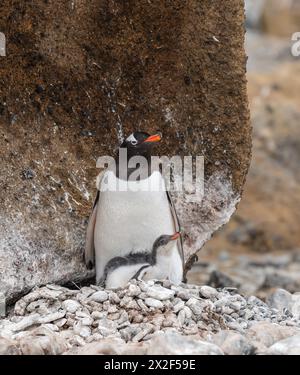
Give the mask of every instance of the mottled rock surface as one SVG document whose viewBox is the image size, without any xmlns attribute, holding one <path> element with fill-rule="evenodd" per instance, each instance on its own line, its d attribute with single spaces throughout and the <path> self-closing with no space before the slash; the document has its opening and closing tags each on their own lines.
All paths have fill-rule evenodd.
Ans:
<svg viewBox="0 0 300 375">
<path fill-rule="evenodd" d="M 175 200 L 185 231 L 185 241 L 187 258 L 201 246 L 219 226 L 228 221 L 238 202 L 249 164 L 250 150 L 250 131 L 246 93 L 244 39 L 244 13 L 242 0 L 228 2 L 175 0 L 170 2 L 140 0 L 131 2 L 88 0 L 61 2 L 14 2 L 2 0 L 0 12 L 0 29 L 7 37 L 7 56 L 1 58 L 0 71 L 1 80 L 0 93 L 0 166 L 1 170 L 0 259 L 0 289 L 11 297 L 38 284 L 82 279 L 89 276 L 82 262 L 82 253 L 86 223 L 95 193 L 94 179 L 98 172 L 95 166 L 96 159 L 103 154 L 113 154 L 118 143 L 124 135 L 137 128 L 152 132 L 159 128 L 164 133 L 164 141 L 158 153 L 166 155 L 205 155 L 206 196 L 202 203 L 193 207 L 181 199 Z"/>
<path fill-rule="evenodd" d="M 19 300 L 5 319 L 0 320 L 0 354 L 129 354 L 218 355 L 289 354 L 296 353 L 300 335 L 300 315 L 292 313 L 297 301 L 298 294 L 292 295 L 288 308 L 282 311 L 277 309 L 254 296 L 245 297 L 232 290 L 224 288 L 199 287 L 191 284 L 172 285 L 168 282 L 139 282 L 133 281 L 123 289 L 113 290 L 105 290 L 93 285 L 76 290 L 72 290 L 54 285 L 37 288 Z M 106 301 L 95 301 L 94 295 L 107 294 Z M 161 299 L 162 293 L 169 298 Z M 152 303 L 146 303 L 150 298 Z"/>
</svg>

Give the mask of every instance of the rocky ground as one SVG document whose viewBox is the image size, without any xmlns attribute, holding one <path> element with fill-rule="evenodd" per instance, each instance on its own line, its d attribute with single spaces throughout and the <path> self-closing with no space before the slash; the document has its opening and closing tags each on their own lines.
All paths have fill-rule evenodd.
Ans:
<svg viewBox="0 0 300 375">
<path fill-rule="evenodd" d="M 285 290 L 279 289 L 270 295 L 265 302 L 254 296 L 244 297 L 236 293 L 235 288 L 213 288 L 209 286 L 198 286 L 187 284 L 175 286 L 166 281 L 162 283 L 153 281 L 149 282 L 132 281 L 125 289 L 109 291 L 93 285 L 79 289 L 70 289 L 55 285 L 49 285 L 35 289 L 18 301 L 5 319 L 0 320 L 0 354 L 190 354 L 213 354 L 217 355 L 228 354 L 300 354 L 300 294 L 291 294 Z"/>
<path fill-rule="evenodd" d="M 277 288 L 282 288 L 287 290 L 292 293 L 300 291 L 300 256 L 298 251 L 280 252 L 260 255 L 243 253 L 239 255 L 224 251 L 220 252 L 213 262 L 202 260 L 195 265 L 189 275 L 189 282 L 193 282 L 208 285 L 219 288 L 226 287 L 236 287 L 237 291 L 244 295 L 254 295 L 264 300 Z"/>
<path fill-rule="evenodd" d="M 290 36 L 283 38 L 248 30 L 246 48 L 249 56 L 248 67 L 248 89 L 253 130 L 253 157 L 243 196 L 236 213 L 228 224 L 213 237 L 199 253 L 199 261 L 189 274 L 189 282 L 197 284 L 202 283 L 220 287 L 235 286 L 241 294 L 254 294 L 264 299 L 276 288 L 284 288 L 291 292 L 300 291 L 300 234 L 299 230 L 300 214 L 300 175 L 299 171 L 300 155 L 300 130 L 299 126 L 300 116 L 300 99 L 299 95 L 300 79 L 300 71 L 299 58 L 292 57 Z"/>
</svg>

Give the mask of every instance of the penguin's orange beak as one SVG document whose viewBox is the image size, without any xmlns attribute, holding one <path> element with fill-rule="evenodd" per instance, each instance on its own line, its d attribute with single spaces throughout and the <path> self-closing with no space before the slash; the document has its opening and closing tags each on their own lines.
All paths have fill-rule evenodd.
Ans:
<svg viewBox="0 0 300 375">
<path fill-rule="evenodd" d="M 144 142 L 145 143 L 155 143 L 161 141 L 162 137 L 161 134 L 154 134 L 156 135 L 152 135 L 147 138 Z"/>
<path fill-rule="evenodd" d="M 178 232 L 176 232 L 171 238 L 171 240 L 176 240 L 180 237 L 180 233 Z"/>
</svg>

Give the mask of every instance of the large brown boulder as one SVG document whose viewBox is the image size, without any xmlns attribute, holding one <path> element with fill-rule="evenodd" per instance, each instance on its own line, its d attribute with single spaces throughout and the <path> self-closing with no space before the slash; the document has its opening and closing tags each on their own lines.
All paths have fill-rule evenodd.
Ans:
<svg viewBox="0 0 300 375">
<path fill-rule="evenodd" d="M 123 1 L 119 0 L 33 1 L 24 2 L 3 0 L 0 9 L 0 31 L 7 35 L 6 57 L 1 57 L 0 70 L 0 153 L 1 157 L 0 270 L 0 289 L 11 297 L 38 284 L 84 279 L 88 274 L 82 261 L 84 238 L 87 220 L 95 193 L 96 159 L 103 154 L 112 154 L 121 138 L 136 128 L 150 132 L 160 129 L 165 136 L 159 152 L 166 155 L 205 155 L 206 194 L 202 203 L 191 205 L 178 199 L 176 203 L 185 232 L 185 243 L 187 259 L 200 248 L 216 229 L 228 221 L 239 199 L 249 165 L 251 140 L 246 91 L 244 39 L 244 1 L 181 0 L 165 1 L 155 0 Z"/>
</svg>

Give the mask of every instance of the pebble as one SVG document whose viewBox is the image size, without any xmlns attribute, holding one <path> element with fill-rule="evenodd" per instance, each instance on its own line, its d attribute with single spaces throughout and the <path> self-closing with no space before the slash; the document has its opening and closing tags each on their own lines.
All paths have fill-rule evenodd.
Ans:
<svg viewBox="0 0 300 375">
<path fill-rule="evenodd" d="M 65 300 L 62 304 L 62 307 L 68 312 L 70 313 L 74 313 L 81 307 L 80 303 L 74 300 L 67 299 L 69 300 Z"/>
<path fill-rule="evenodd" d="M 164 305 L 163 304 L 162 302 L 156 299 L 152 298 L 146 298 L 145 300 L 145 304 L 149 307 L 157 308 L 158 309 L 162 309 Z"/>
<path fill-rule="evenodd" d="M 90 296 L 90 299 L 95 302 L 101 303 L 107 301 L 108 299 L 108 293 L 104 291 L 100 291 L 96 292 Z"/>
<path fill-rule="evenodd" d="M 176 303 L 173 307 L 173 311 L 176 313 L 183 309 L 185 305 L 184 301 L 181 301 L 180 299 L 180 301 Z"/>
<path fill-rule="evenodd" d="M 148 297 L 162 301 L 167 300 L 175 296 L 175 291 L 165 288 L 159 285 L 155 285 L 153 286 L 148 288 L 146 292 L 148 296 Z"/>
<path fill-rule="evenodd" d="M 201 286 L 199 290 L 200 297 L 201 296 L 205 298 L 211 298 L 217 297 L 218 293 L 217 290 L 209 286 Z"/>
<path fill-rule="evenodd" d="M 103 335 L 105 337 L 109 336 L 115 333 L 117 329 L 117 324 L 113 321 L 111 321 L 106 318 L 102 319 L 100 319 L 98 323 L 98 327 L 99 333 Z"/>
</svg>

